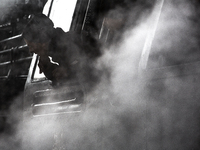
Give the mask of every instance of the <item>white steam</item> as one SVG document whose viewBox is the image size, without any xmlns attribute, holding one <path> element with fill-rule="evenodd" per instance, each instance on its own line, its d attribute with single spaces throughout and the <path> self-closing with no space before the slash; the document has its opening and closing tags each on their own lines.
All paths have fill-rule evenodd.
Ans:
<svg viewBox="0 0 200 150">
<path fill-rule="evenodd" d="M 169 150 L 178 149 L 198 149 L 200 124 L 199 120 L 198 84 L 199 79 L 198 75 L 169 78 L 152 81 L 142 78 L 144 76 L 138 73 L 139 64 L 146 36 L 148 32 L 149 20 L 145 13 L 144 19 L 139 24 L 132 29 L 125 32 L 120 43 L 112 46 L 104 51 L 104 55 L 99 59 L 96 67 L 100 69 L 107 69 L 110 73 L 110 77 L 106 73 L 101 76 L 101 81 L 95 90 L 88 95 L 88 103 L 85 111 L 78 115 L 74 114 L 51 117 L 32 118 L 23 126 L 19 123 L 16 136 L 22 134 L 30 144 L 26 145 L 27 149 L 57 149 L 54 147 L 60 145 L 63 149 L 76 150 L 84 150 L 88 149 L 103 150 L 120 150 L 124 149 L 129 150 L 137 149 L 138 150 L 147 149 L 160 150 L 165 149 Z M 188 58 L 190 49 L 197 49 L 198 45 L 198 40 L 193 35 L 198 31 L 197 26 L 189 19 L 195 16 L 192 5 L 188 2 L 184 1 L 165 1 L 163 9 L 151 50 L 154 53 L 149 56 L 150 62 L 146 67 L 153 68 L 165 66 L 169 64 L 175 65 L 178 59 L 178 64 L 188 62 L 183 58 Z M 11 141 L 5 141 L 1 137 L 0 148 L 4 145 L 9 146 Z M 177 71 L 163 72 L 163 73 L 176 75 Z M 183 51 L 182 55 L 178 55 L 180 51 Z"/>
<path fill-rule="evenodd" d="M 10 17 L 11 16 L 9 16 L 11 11 L 15 12 L 14 11 L 18 8 L 16 8 L 17 1 L 15 0 L 0 0 L 1 5 L 0 6 L 0 20 L 1 22 L 4 21 Z"/>
</svg>

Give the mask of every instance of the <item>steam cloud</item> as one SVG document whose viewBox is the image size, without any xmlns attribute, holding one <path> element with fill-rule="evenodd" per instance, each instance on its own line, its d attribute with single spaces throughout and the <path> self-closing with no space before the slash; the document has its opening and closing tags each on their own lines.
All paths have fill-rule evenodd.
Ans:
<svg viewBox="0 0 200 150">
<path fill-rule="evenodd" d="M 17 13 L 14 11 L 18 10 L 16 7 L 17 1 L 15 0 L 1 0 L 0 3 L 1 1 L 0 10 L 0 21 L 3 22 L 8 21 L 6 20 L 11 19 L 10 16 L 11 18 L 10 12 L 15 13 Z"/>
<path fill-rule="evenodd" d="M 113 45 L 104 51 L 104 55 L 98 60 L 96 67 L 100 69 L 108 69 L 111 76 L 103 75 L 101 81 L 95 90 L 87 96 L 88 103 L 85 111 L 78 115 L 59 116 L 51 118 L 42 118 L 32 119 L 22 128 L 22 123 L 17 121 L 17 126 L 15 126 L 16 132 L 13 137 L 1 135 L 0 149 L 13 149 L 11 144 L 23 134 L 27 140 L 33 142 L 26 148 L 35 150 L 42 149 L 53 149 L 52 144 L 62 145 L 65 149 L 74 150 L 80 150 L 93 149 L 98 150 L 102 149 L 115 150 L 120 150 L 124 149 L 129 150 L 138 149 L 136 150 L 149 149 L 158 150 L 165 149 L 169 150 L 178 149 L 184 150 L 193 149 L 199 149 L 200 132 L 198 92 L 199 87 L 198 83 L 199 79 L 198 75 L 184 76 L 175 76 L 182 71 L 179 67 L 174 70 L 167 71 L 163 69 L 163 74 L 171 75 L 173 78 L 165 78 L 151 81 L 142 77 L 146 74 L 139 74 L 138 66 L 150 22 L 151 15 L 144 13 L 140 17 L 140 21 L 133 27 L 126 30 L 120 43 Z M 173 1 L 169 0 L 164 3 L 155 38 L 152 45 L 152 53 L 149 57 L 149 61 L 147 68 L 165 67 L 171 65 L 176 65 L 189 62 L 198 61 L 199 51 L 198 29 L 199 25 L 198 20 L 194 20 L 198 17 L 193 4 L 184 0 Z M 14 117 L 10 120 L 16 120 L 16 105 L 10 110 Z M 53 138 L 48 136 L 55 133 Z M 198 71 L 198 66 L 193 70 Z M 154 72 L 153 76 L 158 75 Z"/>
</svg>

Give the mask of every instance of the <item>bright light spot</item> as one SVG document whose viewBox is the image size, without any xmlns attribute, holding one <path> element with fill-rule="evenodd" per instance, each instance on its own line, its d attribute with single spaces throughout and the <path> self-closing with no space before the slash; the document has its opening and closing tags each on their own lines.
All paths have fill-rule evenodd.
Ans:
<svg viewBox="0 0 200 150">
<path fill-rule="evenodd" d="M 69 31 L 73 15 L 77 0 L 72 0 L 68 1 L 64 0 L 55 0 L 53 3 L 53 4 L 50 16 L 49 15 L 50 19 L 54 22 L 54 27 L 61 27 L 65 32 Z M 45 6 L 43 12 L 46 16 L 48 14 L 49 8 L 52 0 L 48 0 L 48 1 Z"/>
</svg>

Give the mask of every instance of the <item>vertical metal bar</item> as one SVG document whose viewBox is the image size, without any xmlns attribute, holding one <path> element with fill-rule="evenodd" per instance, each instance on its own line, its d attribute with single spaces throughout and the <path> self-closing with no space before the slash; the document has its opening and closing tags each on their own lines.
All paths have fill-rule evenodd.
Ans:
<svg viewBox="0 0 200 150">
<path fill-rule="evenodd" d="M 155 20 L 152 28 L 149 32 L 145 41 L 144 47 L 142 53 L 141 58 L 139 64 L 139 72 L 145 69 L 146 69 L 147 65 L 147 61 L 148 61 L 151 48 L 152 44 L 155 34 L 158 24 L 162 9 L 164 2 L 164 0 L 159 0 L 157 1 L 161 3 L 158 3 L 158 6 L 156 6 L 156 10 L 154 11 L 158 11 L 157 16 L 156 15 Z M 148 123 L 145 123 L 145 150 L 148 150 L 149 149 L 148 144 Z M 147 107 L 148 105 L 147 106 L 147 102 L 146 100 L 145 107 L 145 119 L 147 122 L 147 119 L 149 111 Z"/>
<path fill-rule="evenodd" d="M 11 55 L 11 66 L 14 62 L 13 53 L 14 48 L 12 47 L 10 55 Z"/>
<path fill-rule="evenodd" d="M 102 37 L 102 34 L 104 29 L 105 17 L 103 20 L 103 23 L 102 23 L 99 35 L 99 39 L 103 38 Z"/>
<path fill-rule="evenodd" d="M 54 0 L 52 0 L 50 5 L 47 17 L 50 17 L 50 15 L 52 8 Z"/>
<path fill-rule="evenodd" d="M 85 22 L 87 17 L 87 15 L 90 3 L 90 0 L 88 2 L 86 11 L 83 23 L 82 27 L 82 31 L 83 30 L 85 26 Z"/>
<path fill-rule="evenodd" d="M 13 46 L 10 52 L 11 60 L 10 68 L 7 75 L 7 78 L 11 77 L 12 73 L 11 75 L 14 63 L 14 59 L 13 54 L 14 49 Z"/>
<path fill-rule="evenodd" d="M 149 32 L 145 41 L 144 47 L 142 53 L 141 58 L 139 64 L 139 69 L 143 69 L 142 70 L 146 69 L 147 65 L 147 63 L 149 56 L 151 48 L 155 34 L 159 20 L 161 13 L 164 2 L 164 0 L 158 0 L 159 2 L 158 1 L 158 6 L 156 6 L 155 12 L 158 12 L 155 17 L 155 20 L 152 26 L 152 28 L 153 29 L 149 30 Z"/>
</svg>

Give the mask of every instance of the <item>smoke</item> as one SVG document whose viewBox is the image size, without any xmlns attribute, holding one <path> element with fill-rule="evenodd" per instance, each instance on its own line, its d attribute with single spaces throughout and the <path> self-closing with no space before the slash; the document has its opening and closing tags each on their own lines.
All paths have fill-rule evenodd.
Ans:
<svg viewBox="0 0 200 150">
<path fill-rule="evenodd" d="M 30 143 L 24 146 L 28 149 L 56 149 L 56 146 L 64 149 L 77 150 L 94 149 L 98 150 L 103 149 L 116 150 L 127 149 L 125 150 L 142 149 L 152 149 L 154 150 L 167 149 L 171 150 L 176 149 L 199 149 L 199 142 L 200 132 L 198 92 L 199 86 L 199 79 L 198 74 L 192 74 L 199 72 L 198 65 L 192 67 L 190 63 L 198 61 L 199 47 L 198 33 L 199 22 L 195 20 L 197 16 L 193 4 L 184 0 L 171 1 L 169 0 L 164 3 L 155 35 L 153 42 L 152 40 L 151 50 L 147 64 L 147 71 L 142 71 L 138 68 L 143 49 L 152 21 L 152 16 L 154 11 L 142 14 L 133 27 L 129 23 L 119 42 L 107 48 L 104 48 L 104 53 L 101 58 L 97 61 L 96 68 L 105 71 L 101 76 L 101 81 L 93 91 L 87 95 L 85 111 L 78 114 L 73 114 L 44 117 L 30 118 L 24 122 L 17 121 L 14 128 L 16 132 L 14 134 L 13 139 L 9 136 L 1 138 L 0 148 L 7 149 L 12 149 L 11 143 L 23 136 L 23 144 Z M 11 108 L 12 120 L 17 120 L 16 112 L 21 113 L 15 105 Z M 179 67 L 180 64 L 188 64 Z M 133 12 L 131 9 L 129 16 Z M 160 71 L 155 69 L 160 67 Z M 187 76 L 184 76 L 185 72 Z"/>
<path fill-rule="evenodd" d="M 149 58 L 156 62 L 154 63 L 156 64 L 150 64 L 149 68 L 150 67 L 158 67 L 174 65 L 185 63 L 193 62 L 195 61 L 199 61 L 199 51 L 198 53 L 199 46 L 199 42 L 198 38 L 199 34 L 198 26 L 199 24 L 197 20 L 198 16 L 197 12 L 195 10 L 195 6 L 190 3 L 183 1 L 184 2 L 177 1 L 171 2 L 166 0 L 164 8 L 163 6 L 163 12 L 161 15 L 158 27 L 156 32 L 155 43 L 160 43 L 158 44 L 154 44 L 152 48 L 153 50 L 151 54 L 153 56 Z M 165 6 L 167 5 L 168 7 Z"/>
<path fill-rule="evenodd" d="M 6 110 L 6 113 L 4 114 L 6 117 L 1 116 L 1 120 L 0 124 L 2 128 L 1 132 L 0 133 L 0 149 L 4 150 L 17 149 L 20 147 L 21 137 L 19 134 L 18 125 L 19 124 L 22 122 L 22 99 L 23 97 L 20 93 L 20 95 L 16 97 L 8 112 Z M 2 114 L 2 111 L 1 112 Z"/>
<path fill-rule="evenodd" d="M 21 1 L 13 0 L 1 0 L 0 3 L 1 1 L 0 10 L 0 19 L 1 23 L 6 21 L 10 19 L 11 19 L 11 13 L 12 15 L 14 14 L 18 11 L 19 11 L 17 7 L 18 2 L 19 2 Z"/>
</svg>

